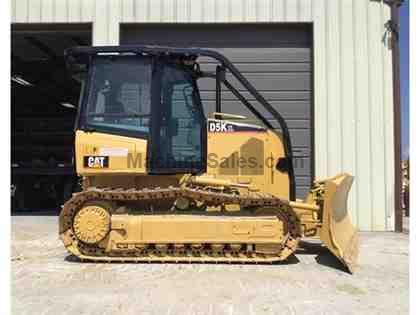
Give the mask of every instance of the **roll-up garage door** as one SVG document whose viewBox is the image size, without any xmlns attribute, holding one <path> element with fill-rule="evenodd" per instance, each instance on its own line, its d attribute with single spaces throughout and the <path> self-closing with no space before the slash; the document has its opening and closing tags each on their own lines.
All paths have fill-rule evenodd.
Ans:
<svg viewBox="0 0 420 315">
<path fill-rule="evenodd" d="M 148 44 L 190 47 L 211 48 L 219 51 L 228 57 L 267 100 L 286 120 L 290 130 L 293 148 L 297 190 L 297 198 L 304 198 L 309 188 L 313 172 L 313 155 L 312 100 L 313 96 L 312 85 L 312 28 L 310 24 L 287 24 L 121 24 L 121 44 Z M 202 97 L 206 112 L 215 112 L 215 84 L 213 79 L 200 79 L 199 83 Z M 225 90 L 222 93 L 222 111 L 228 113 L 243 114 L 249 117 L 254 117 L 229 91 Z M 244 96 L 276 126 L 279 126 L 265 110 L 247 93 L 242 91 Z M 199 60 L 204 63 L 201 70 L 215 69 L 210 60 Z M 234 86 L 243 89 L 232 80 Z"/>
</svg>

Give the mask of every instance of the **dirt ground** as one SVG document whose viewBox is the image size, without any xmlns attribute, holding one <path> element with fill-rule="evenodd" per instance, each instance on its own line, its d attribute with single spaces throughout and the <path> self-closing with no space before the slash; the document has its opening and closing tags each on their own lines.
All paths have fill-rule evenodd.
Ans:
<svg viewBox="0 0 420 315">
<path fill-rule="evenodd" d="M 108 264 L 80 263 L 68 255 L 57 235 L 57 216 L 12 216 L 12 314 L 157 314 L 168 315 L 181 314 L 190 315 L 207 314 L 211 315 L 228 314 L 250 315 L 259 314 L 408 314 L 409 255 L 408 250 L 408 234 L 386 233 L 361 233 L 360 267 L 356 275 L 351 275 L 342 269 L 333 256 L 318 243 L 308 243 L 284 264 L 264 265 L 192 264 Z"/>
</svg>

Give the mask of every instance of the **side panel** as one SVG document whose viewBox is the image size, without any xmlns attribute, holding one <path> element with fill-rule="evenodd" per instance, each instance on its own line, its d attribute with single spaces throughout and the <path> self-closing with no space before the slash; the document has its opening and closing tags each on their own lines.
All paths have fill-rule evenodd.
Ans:
<svg viewBox="0 0 420 315">
<path fill-rule="evenodd" d="M 287 172 L 282 173 L 276 169 L 276 164 L 279 158 L 285 157 L 284 147 L 280 137 L 278 137 L 275 133 L 256 126 L 248 128 L 241 128 L 243 124 L 238 124 L 230 122 L 225 122 L 229 126 L 223 126 L 223 121 L 213 121 L 209 120 L 208 145 L 207 174 L 218 178 L 230 180 L 232 182 L 242 184 L 248 184 L 252 187 L 277 196 L 288 199 L 289 197 L 289 180 Z M 233 131 L 229 131 L 231 126 L 239 127 Z M 214 125 L 215 122 L 220 124 Z"/>
<path fill-rule="evenodd" d="M 76 133 L 75 145 L 76 161 L 76 170 L 79 175 L 112 174 L 122 173 L 139 174 L 146 174 L 147 140 L 93 132 L 90 133 L 78 130 Z"/>
</svg>

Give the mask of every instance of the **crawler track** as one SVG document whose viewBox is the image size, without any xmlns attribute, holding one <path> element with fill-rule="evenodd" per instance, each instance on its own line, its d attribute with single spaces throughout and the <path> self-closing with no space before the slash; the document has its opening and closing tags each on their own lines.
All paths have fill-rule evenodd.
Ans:
<svg viewBox="0 0 420 315">
<path fill-rule="evenodd" d="M 75 194 L 65 204 L 60 214 L 60 222 L 59 231 L 60 237 L 68 251 L 83 260 L 110 262 L 202 262 L 225 263 L 270 263 L 283 260 L 296 250 L 301 233 L 299 220 L 287 201 L 275 197 L 269 194 L 254 192 L 240 193 L 236 192 L 226 193 L 203 189 L 199 186 L 190 186 L 188 187 L 173 187 L 137 190 L 133 189 L 88 188 L 87 190 Z M 235 248 L 233 244 L 225 244 L 217 250 L 207 245 L 198 248 L 185 243 L 174 247 L 170 244 L 152 244 L 139 248 L 132 248 L 126 251 L 112 252 L 96 244 L 87 244 L 78 239 L 74 231 L 73 222 L 77 213 L 86 203 L 99 202 L 117 203 L 123 205 L 138 201 L 150 203 L 175 200 L 179 198 L 186 198 L 209 206 L 234 205 L 239 205 L 243 208 L 256 209 L 251 216 L 257 217 L 266 209 L 270 209 L 271 213 L 284 223 L 286 229 L 281 246 L 275 254 L 266 254 L 258 253 L 246 246 Z"/>
</svg>

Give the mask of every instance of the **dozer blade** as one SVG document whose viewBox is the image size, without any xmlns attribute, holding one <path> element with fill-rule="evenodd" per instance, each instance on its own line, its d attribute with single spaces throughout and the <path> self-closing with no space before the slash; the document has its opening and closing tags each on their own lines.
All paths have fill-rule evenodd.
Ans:
<svg viewBox="0 0 420 315">
<path fill-rule="evenodd" d="M 352 224 L 350 216 L 347 210 L 347 204 L 348 194 L 352 185 L 353 180 L 353 176 L 346 174 L 343 174 L 324 180 L 325 190 L 323 208 L 323 213 L 321 235 L 321 239 L 327 247 L 348 269 L 353 274 L 357 263 L 359 247 L 358 231 Z"/>
</svg>

